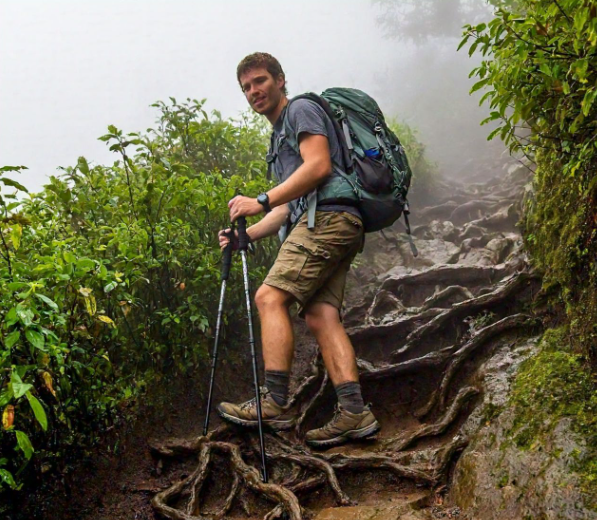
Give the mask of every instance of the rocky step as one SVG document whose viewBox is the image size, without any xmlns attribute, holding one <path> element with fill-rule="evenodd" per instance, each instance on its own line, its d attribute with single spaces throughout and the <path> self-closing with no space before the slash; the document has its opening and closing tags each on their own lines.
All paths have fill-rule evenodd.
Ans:
<svg viewBox="0 0 597 520">
<path fill-rule="evenodd" d="M 427 509 L 430 498 L 427 493 L 416 493 L 406 497 L 394 498 L 386 502 L 377 502 L 377 498 L 375 504 L 367 504 L 345 507 L 334 507 L 326 508 L 320 511 L 314 520 L 430 520 L 432 517 Z"/>
</svg>

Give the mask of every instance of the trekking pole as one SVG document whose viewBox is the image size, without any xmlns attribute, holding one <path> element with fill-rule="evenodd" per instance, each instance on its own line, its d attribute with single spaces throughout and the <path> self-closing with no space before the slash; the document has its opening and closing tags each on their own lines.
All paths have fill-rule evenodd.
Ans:
<svg viewBox="0 0 597 520">
<path fill-rule="evenodd" d="M 259 436 L 262 464 L 262 479 L 264 483 L 268 483 L 268 478 L 266 462 L 264 438 L 263 433 L 261 404 L 258 378 L 257 361 L 255 347 L 255 343 L 251 305 L 251 301 L 247 259 L 247 252 L 249 244 L 249 238 L 246 232 L 246 217 L 240 217 L 237 219 L 238 225 L 239 249 L 241 254 L 245 292 L 247 308 L 249 328 L 249 338 L 251 350 L 254 384 L 255 389 Z"/>
<path fill-rule="evenodd" d="M 233 222 L 230 233 L 226 233 L 230 240 L 229 244 L 225 248 L 223 253 L 221 275 L 221 291 L 217 317 L 214 346 L 211 361 L 211 372 L 207 404 L 203 434 L 205 436 L 207 435 L 209 423 L 212 400 L 216 366 L 218 354 L 218 348 L 225 295 L 226 286 L 230 271 L 232 255 L 232 242 L 234 235 L 234 224 Z"/>
</svg>

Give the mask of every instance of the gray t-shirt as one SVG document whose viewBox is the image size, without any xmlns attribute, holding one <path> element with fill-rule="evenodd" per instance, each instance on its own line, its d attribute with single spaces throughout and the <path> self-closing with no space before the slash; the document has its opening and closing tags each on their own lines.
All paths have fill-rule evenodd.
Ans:
<svg viewBox="0 0 597 520">
<path fill-rule="evenodd" d="M 301 98 L 291 103 L 282 113 L 274 125 L 272 139 L 279 140 L 284 130 L 283 120 L 287 111 L 287 125 L 294 133 L 297 143 L 301 133 L 327 136 L 332 163 L 342 164 L 342 150 L 332 122 L 321 106 L 314 101 Z M 285 139 L 281 139 L 281 144 L 278 150 L 278 155 L 274 165 L 275 174 L 280 183 L 289 178 L 303 163 L 302 157 L 287 143 Z M 357 208 L 353 206 L 342 205 L 318 204 L 317 211 L 346 211 L 360 218 L 360 214 Z M 298 199 L 289 203 L 291 213 L 295 211 L 298 205 Z M 333 171 L 330 175 L 340 175 Z"/>
</svg>

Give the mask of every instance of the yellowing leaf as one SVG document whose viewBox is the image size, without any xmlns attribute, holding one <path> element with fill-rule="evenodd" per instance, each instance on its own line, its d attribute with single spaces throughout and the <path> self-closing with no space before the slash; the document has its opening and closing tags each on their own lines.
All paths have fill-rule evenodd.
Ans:
<svg viewBox="0 0 597 520">
<path fill-rule="evenodd" d="M 12 225 L 11 235 L 11 239 L 13 246 L 15 250 L 18 250 L 20 246 L 22 234 L 22 229 L 21 225 L 17 224 Z"/>
<path fill-rule="evenodd" d="M 5 430 L 11 429 L 14 423 L 15 410 L 13 405 L 7 405 L 4 410 L 2 416 L 2 425 Z"/>
<path fill-rule="evenodd" d="M 103 315 L 98 315 L 97 318 L 101 321 L 108 324 L 113 327 L 116 328 L 116 326 L 113 320 L 107 316 Z"/>
<path fill-rule="evenodd" d="M 42 374 L 42 378 L 44 383 L 44 385 L 49 392 L 55 397 L 56 397 L 56 393 L 53 387 L 53 382 L 52 377 L 50 373 L 46 371 L 45 370 Z"/>
<path fill-rule="evenodd" d="M 85 298 L 85 303 L 86 309 L 89 315 L 91 316 L 95 315 L 95 314 L 97 310 L 97 306 L 95 298 L 92 296 L 90 296 Z"/>
<path fill-rule="evenodd" d="M 87 298 L 91 296 L 92 294 L 92 290 L 88 288 L 80 287 L 79 289 L 79 293 L 85 298 Z"/>
</svg>

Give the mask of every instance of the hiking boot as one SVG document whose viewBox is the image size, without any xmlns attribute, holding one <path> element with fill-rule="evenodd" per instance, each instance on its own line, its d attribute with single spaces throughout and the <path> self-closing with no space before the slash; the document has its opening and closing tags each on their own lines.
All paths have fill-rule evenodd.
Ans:
<svg viewBox="0 0 597 520">
<path fill-rule="evenodd" d="M 352 439 L 362 439 L 370 436 L 378 432 L 381 427 L 370 410 L 369 406 L 365 406 L 363 412 L 359 414 L 355 414 L 348 411 L 338 404 L 335 410 L 334 416 L 331 421 L 320 428 L 308 431 L 306 434 L 306 440 L 307 444 L 317 447 L 326 447 L 344 443 Z"/>
<path fill-rule="evenodd" d="M 277 404 L 266 387 L 260 387 L 262 420 L 262 424 L 275 431 L 289 430 L 294 427 L 296 419 L 296 414 L 287 407 L 284 407 Z M 238 425 L 246 427 L 258 427 L 258 418 L 256 402 L 254 398 L 238 405 L 226 402 L 220 403 L 217 408 L 218 412 L 223 419 Z"/>
</svg>

